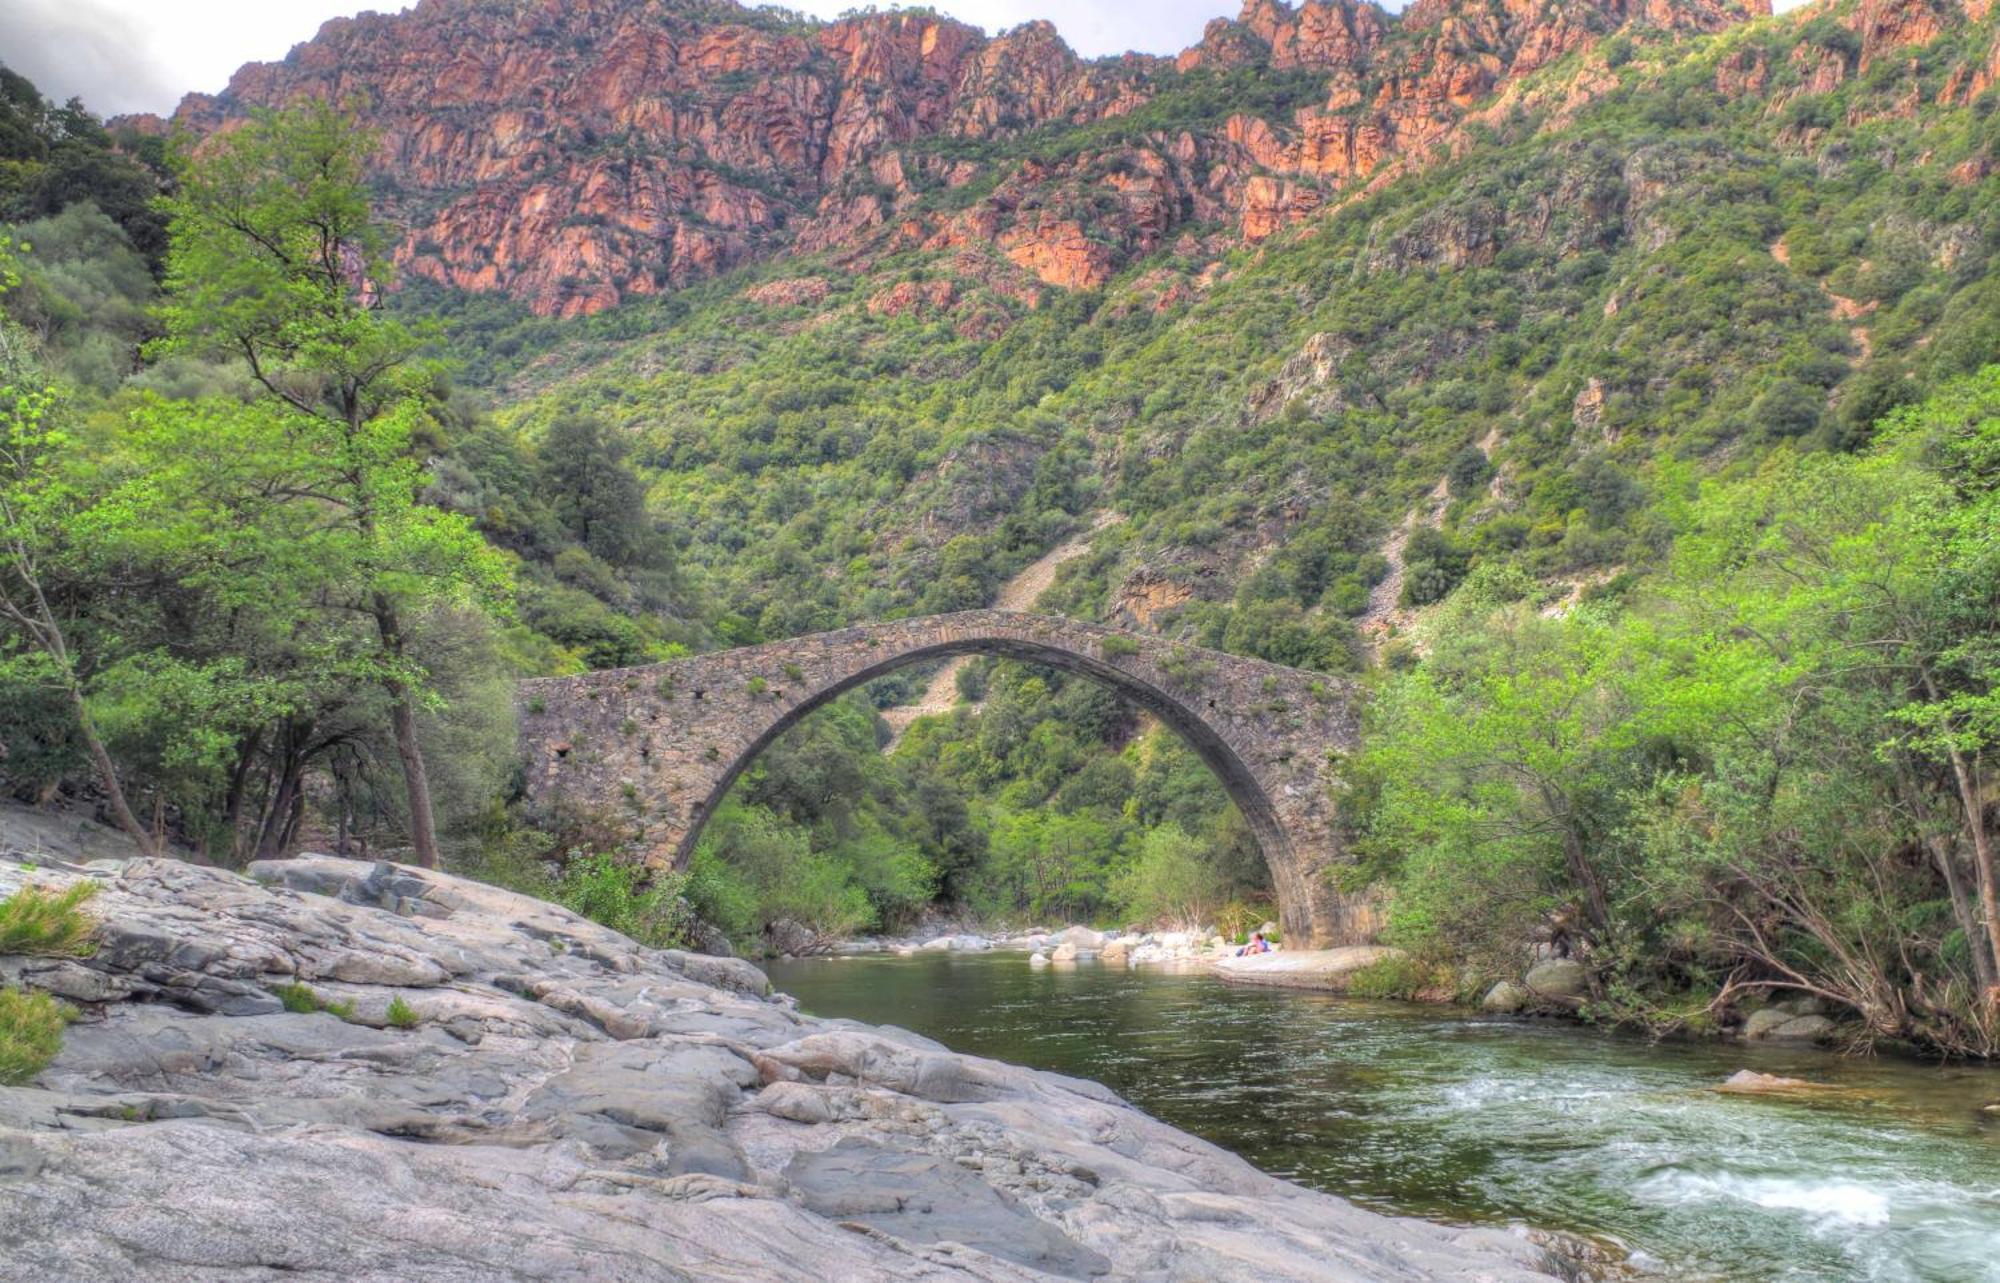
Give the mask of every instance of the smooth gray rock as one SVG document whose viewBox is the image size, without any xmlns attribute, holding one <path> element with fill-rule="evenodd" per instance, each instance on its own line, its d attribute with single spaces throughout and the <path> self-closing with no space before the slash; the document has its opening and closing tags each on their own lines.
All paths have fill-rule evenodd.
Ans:
<svg viewBox="0 0 2000 1283">
<path fill-rule="evenodd" d="M 1796 1017 L 1790 1012 L 1777 1007 L 1767 1007 L 1751 1013 L 1746 1020 L 1741 1032 L 1746 1039 L 1759 1040 L 1766 1038 L 1775 1030 Z"/>
<path fill-rule="evenodd" d="M 1518 1014 L 1534 1002 L 1534 995 L 1521 985 L 1511 980 L 1501 980 L 1491 987 L 1481 1001 L 1482 1010 L 1498 1014 Z"/>
<path fill-rule="evenodd" d="M 743 961 L 648 949 L 553 905 L 422 869 L 312 857 L 254 865 L 252 878 L 160 860 L 32 875 L 42 883 L 97 877 L 101 948 L 87 960 L 0 958 L 6 980 L 56 991 L 83 1008 L 61 1054 L 33 1085 L 0 1093 L 0 1283 L 313 1279 L 359 1281 L 923 1280 L 1010 1283 L 1070 1279 L 1531 1283 L 1556 1277 L 1542 1249 L 1513 1234 L 1386 1217 L 1285 1183 L 1136 1111 L 1099 1085 L 961 1055 L 906 1031 L 806 1018 Z M 281 1011 L 270 990 L 300 983 L 347 1015 Z M 0 858 L 0 897 L 30 876 L 22 865 Z M 415 1028 L 390 1027 L 386 1012 L 398 998 L 418 1016 Z"/>
<path fill-rule="evenodd" d="M 1097 1278 L 1111 1271 L 1109 1259 L 1085 1247 L 967 1169 L 939 1156 L 849 1136 L 823 1151 L 800 1153 L 789 1162 L 784 1174 L 806 1209 L 841 1222 L 857 1222 L 918 1243 L 959 1242 L 1042 1272 L 1074 1279 Z"/>
<path fill-rule="evenodd" d="M 1768 1033 L 1768 1037 L 1782 1043 L 1815 1043 L 1834 1032 L 1834 1022 L 1821 1015 L 1795 1015 Z"/>
<path fill-rule="evenodd" d="M 1589 976 L 1583 965 L 1572 959 L 1549 959 L 1536 964 L 1524 977 L 1525 986 L 1540 998 L 1573 1001 L 1585 997 L 1589 991 Z"/>
</svg>

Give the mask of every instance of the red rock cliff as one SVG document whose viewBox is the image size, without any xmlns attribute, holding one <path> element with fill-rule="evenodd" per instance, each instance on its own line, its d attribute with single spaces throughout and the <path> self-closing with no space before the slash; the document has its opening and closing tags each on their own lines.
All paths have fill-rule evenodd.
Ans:
<svg viewBox="0 0 2000 1283">
<path fill-rule="evenodd" d="M 1504 81 L 1529 73 L 1627 23 L 1701 33 L 1768 10 L 1768 0 L 1416 0 L 1401 19 L 1358 0 L 1248 0 L 1238 20 L 1213 22 L 1200 45 L 1175 58 L 1078 59 L 1046 22 L 995 35 L 924 13 L 871 14 L 820 25 L 716 0 L 424 0 L 406 14 L 333 20 L 281 62 L 244 66 L 221 95 L 187 98 L 178 119 L 205 130 L 248 108 L 314 95 L 357 101 L 382 137 L 379 166 L 389 214 L 408 230 L 397 255 L 406 274 L 470 291 L 504 291 L 546 314 L 580 314 L 679 286 L 765 255 L 907 243 L 989 251 L 994 268 L 1060 288 L 1093 287 L 1189 225 L 1227 226 L 1235 237 L 1258 241 L 1307 216 L 1342 185 L 1400 159 L 1418 159 Z M 1239 114 L 1135 139 L 1114 120 L 1187 86 L 1186 76 L 1226 74 L 1241 67 L 1324 79 L 1324 96 L 1303 101 L 1289 119 Z M 1036 130 L 1099 124 L 1054 159 L 1017 144 Z M 990 193 L 969 204 L 936 196 L 981 180 Z"/>
</svg>

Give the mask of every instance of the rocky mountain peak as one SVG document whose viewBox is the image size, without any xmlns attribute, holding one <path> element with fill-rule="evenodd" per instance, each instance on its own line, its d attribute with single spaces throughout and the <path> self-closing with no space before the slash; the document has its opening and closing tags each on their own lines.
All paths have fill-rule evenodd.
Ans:
<svg viewBox="0 0 2000 1283">
<path fill-rule="evenodd" d="M 1309 216 L 1343 186 L 1393 161 L 1420 164 L 1480 99 L 1627 22 L 1698 33 L 1768 11 L 1768 0 L 1418 0 L 1400 19 L 1366 0 L 1251 0 L 1178 58 L 1079 59 L 1048 21 L 1031 22 L 997 35 L 924 11 L 864 12 L 828 24 L 718 0 L 425 0 L 407 13 L 335 19 L 280 62 L 247 65 L 218 96 L 190 95 L 179 121 L 204 131 L 249 108 L 314 95 L 361 101 L 382 138 L 380 165 L 387 215 L 407 230 L 397 253 L 405 276 L 468 292 L 504 291 L 543 314 L 585 314 L 780 254 L 837 250 L 862 259 L 913 243 L 952 253 L 964 272 L 1025 300 L 1043 286 L 1087 289 L 1192 225 L 1233 226 L 1232 239 L 1257 241 Z M 1029 135 L 1103 122 L 1183 96 L 1185 74 L 1247 67 L 1324 77 L 1324 91 L 1286 110 L 1203 118 L 1155 139 L 1038 149 L 1045 158 L 1026 163 L 1016 145 Z M 978 181 L 992 193 L 970 205 L 938 195 Z M 1884 10 L 1927 0 L 1871 0 Z"/>
</svg>

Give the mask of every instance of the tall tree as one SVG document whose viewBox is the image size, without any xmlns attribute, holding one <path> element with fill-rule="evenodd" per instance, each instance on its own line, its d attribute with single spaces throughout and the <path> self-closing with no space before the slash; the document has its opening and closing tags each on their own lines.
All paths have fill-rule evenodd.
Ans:
<svg viewBox="0 0 2000 1283">
<path fill-rule="evenodd" d="M 147 855 L 157 853 L 153 836 L 134 816 L 85 692 L 85 658 L 76 647 L 57 586 L 91 559 L 86 549 L 89 497 L 70 482 L 65 456 L 69 438 L 52 422 L 58 399 L 27 349 L 27 335 L 10 321 L 0 318 L 0 620 L 8 633 L 0 652 L 0 672 L 59 690 L 68 705 L 116 822 Z M 0 291 L 18 282 L 10 246 L 0 240 Z"/>
<path fill-rule="evenodd" d="M 407 798 L 410 836 L 419 863 L 435 867 L 439 858 L 428 771 L 417 731 L 417 710 L 429 691 L 426 668 L 412 646 L 412 621 L 434 606 L 470 598 L 496 599 L 505 569 L 467 522 L 421 501 L 428 474 L 418 453 L 436 434 L 440 370 L 421 355 L 421 337 L 380 310 L 389 272 L 386 237 L 372 219 L 363 165 L 375 142 L 346 112 L 322 101 L 258 114 L 247 124 L 178 157 L 180 190 L 166 205 L 172 219 L 162 350 L 240 359 L 261 391 L 272 465 L 264 481 L 271 496 L 314 512 L 305 572 L 320 577 L 326 608 L 355 613 L 372 625 L 371 675 L 383 688 Z"/>
</svg>

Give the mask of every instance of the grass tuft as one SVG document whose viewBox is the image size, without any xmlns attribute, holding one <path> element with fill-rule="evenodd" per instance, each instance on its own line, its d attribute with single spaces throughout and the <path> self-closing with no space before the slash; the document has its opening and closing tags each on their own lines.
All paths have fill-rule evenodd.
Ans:
<svg viewBox="0 0 2000 1283">
<path fill-rule="evenodd" d="M 420 1018 L 414 1008 L 400 996 L 394 996 L 388 1006 L 386 1019 L 390 1026 L 400 1029 L 412 1029 L 420 1023 Z"/>
<path fill-rule="evenodd" d="M 28 1083 L 51 1062 L 61 1049 L 63 1029 L 73 1015 L 73 1010 L 46 994 L 5 987 L 0 990 L 0 1085 L 18 1085 Z"/>
<path fill-rule="evenodd" d="M 287 1011 L 299 1014 L 313 1014 L 323 1012 L 334 1015 L 343 1020 L 352 1021 L 356 1015 L 353 1001 L 335 1001 L 324 998 L 309 986 L 301 983 L 288 983 L 272 987 L 271 992 L 278 997 Z"/>
<path fill-rule="evenodd" d="M 85 957 L 94 952 L 95 923 L 82 908 L 99 890 L 97 882 L 85 880 L 58 891 L 30 884 L 0 902 L 0 955 L 27 955 Z"/>
</svg>

